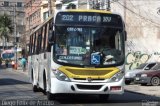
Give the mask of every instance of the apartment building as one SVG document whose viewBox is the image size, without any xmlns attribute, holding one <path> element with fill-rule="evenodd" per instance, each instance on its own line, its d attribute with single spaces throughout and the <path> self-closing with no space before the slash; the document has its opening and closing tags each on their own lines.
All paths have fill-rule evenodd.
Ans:
<svg viewBox="0 0 160 106">
<path fill-rule="evenodd" d="M 51 0 L 51 2 L 48 6 L 48 0 L 25 0 L 25 17 L 26 23 L 26 27 L 25 31 L 26 29 L 27 43 L 29 40 L 29 36 L 28 38 L 29 33 L 39 25 L 45 21 L 49 16 L 49 9 L 53 11 L 54 9 L 54 4 L 55 0 Z M 48 8 L 49 7 L 51 8 Z"/>
<path fill-rule="evenodd" d="M 24 1 L 26 0 L 0 0 L 0 15 L 4 15 L 5 14 L 9 15 L 12 21 L 14 27 L 14 24 L 16 24 L 16 29 L 15 27 L 16 32 L 16 36 L 14 33 L 10 35 L 8 36 L 10 36 L 10 40 L 7 42 L 6 46 L 14 46 L 15 39 L 17 36 L 18 40 L 22 35 L 25 29 L 24 22 L 25 24 L 24 19 L 25 14 L 24 9 Z M 0 41 L 0 47 L 2 47 L 4 43 L 2 39 Z"/>
</svg>

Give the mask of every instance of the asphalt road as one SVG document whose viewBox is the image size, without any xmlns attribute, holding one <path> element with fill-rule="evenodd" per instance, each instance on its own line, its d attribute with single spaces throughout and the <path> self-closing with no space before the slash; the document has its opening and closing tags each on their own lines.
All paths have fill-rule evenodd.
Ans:
<svg viewBox="0 0 160 106">
<path fill-rule="evenodd" d="M 152 96 L 135 93 L 128 91 L 124 91 L 126 92 L 122 95 L 111 95 L 108 101 L 100 101 L 97 95 L 68 95 L 58 96 L 56 101 L 49 102 L 42 104 L 41 103 L 41 106 L 55 105 L 60 105 L 79 106 L 93 106 L 91 105 L 98 106 L 160 106 L 160 98 L 159 98 Z M 35 106 L 35 104 L 31 102 L 36 101 L 43 100 L 42 102 L 46 101 L 47 100 L 46 96 L 42 93 L 41 92 L 33 93 L 32 89 L 32 85 L 29 83 L 29 79 L 27 75 L 22 73 L 16 72 L 14 70 L 10 69 L 2 69 L 1 67 L 0 72 L 0 105 L 7 106 L 8 101 L 11 101 L 11 103 L 15 103 L 15 101 L 17 101 L 23 106 L 27 106 L 27 103 L 30 102 Z M 22 102 L 27 102 L 26 105 L 21 103 Z M 13 106 L 15 106 L 15 104 L 12 104 L 12 105 Z M 10 104 L 8 106 L 12 106 Z M 40 106 L 40 105 L 39 103 L 38 106 Z"/>
</svg>

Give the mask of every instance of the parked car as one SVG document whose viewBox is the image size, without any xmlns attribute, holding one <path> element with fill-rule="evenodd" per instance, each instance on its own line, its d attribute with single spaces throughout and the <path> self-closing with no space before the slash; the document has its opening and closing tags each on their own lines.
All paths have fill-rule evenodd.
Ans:
<svg viewBox="0 0 160 106">
<path fill-rule="evenodd" d="M 153 70 L 143 72 L 136 74 L 135 81 L 137 83 L 142 84 L 140 85 L 145 85 L 150 84 L 148 85 L 156 86 L 160 85 L 160 64 L 158 65 L 152 69 Z"/>
<path fill-rule="evenodd" d="M 125 78 L 125 83 L 127 84 L 131 84 L 129 83 L 134 82 L 134 79 L 136 75 L 137 74 L 141 72 L 149 70 L 156 66 L 158 63 L 154 62 L 152 63 L 145 63 L 141 64 L 135 69 L 131 70 L 127 72 L 126 71 Z"/>
</svg>

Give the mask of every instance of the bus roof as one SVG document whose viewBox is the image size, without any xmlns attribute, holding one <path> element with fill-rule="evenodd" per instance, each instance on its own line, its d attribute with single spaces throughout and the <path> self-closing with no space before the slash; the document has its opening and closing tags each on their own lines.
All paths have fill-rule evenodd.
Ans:
<svg viewBox="0 0 160 106">
<path fill-rule="evenodd" d="M 91 12 L 104 13 L 110 13 L 111 15 L 111 12 L 110 11 L 102 10 L 90 10 L 80 9 L 76 10 L 78 9 L 69 9 L 67 10 L 63 10 L 61 11 L 72 12 Z"/>
</svg>

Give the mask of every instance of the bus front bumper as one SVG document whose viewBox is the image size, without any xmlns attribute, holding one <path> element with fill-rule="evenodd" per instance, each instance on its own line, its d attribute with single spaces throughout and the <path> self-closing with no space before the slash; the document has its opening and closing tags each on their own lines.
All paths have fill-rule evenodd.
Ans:
<svg viewBox="0 0 160 106">
<path fill-rule="evenodd" d="M 64 93 L 69 94 L 67 93 L 72 94 L 123 94 L 124 92 L 124 78 L 123 78 L 118 82 L 106 83 L 102 82 L 104 83 L 98 83 L 100 82 L 96 83 L 90 82 L 86 83 L 85 81 L 85 83 L 79 82 L 71 82 L 61 81 L 56 78 L 51 78 L 51 87 L 50 92 L 53 94 L 57 94 L 61 93 L 66 94 Z"/>
</svg>

